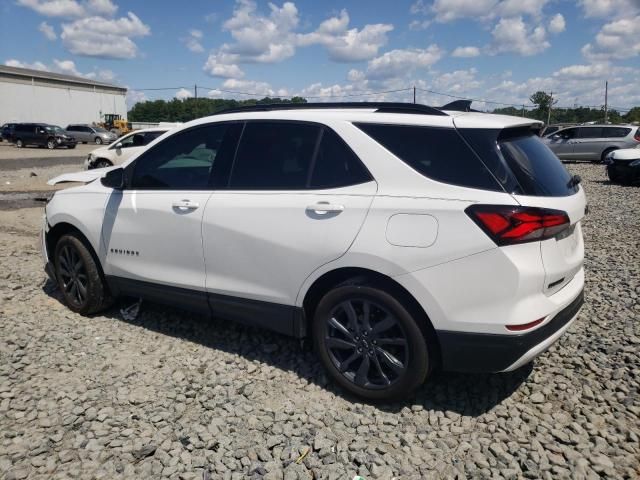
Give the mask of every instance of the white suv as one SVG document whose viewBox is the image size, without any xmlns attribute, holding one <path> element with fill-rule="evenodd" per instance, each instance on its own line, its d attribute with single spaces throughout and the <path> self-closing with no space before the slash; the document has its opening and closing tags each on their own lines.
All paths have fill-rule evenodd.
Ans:
<svg viewBox="0 0 640 480">
<path fill-rule="evenodd" d="M 299 338 L 310 337 L 324 366 L 342 388 L 373 401 L 402 398 L 423 382 L 434 367 L 455 371 L 496 372 L 515 370 L 548 348 L 573 323 L 583 302 L 583 238 L 580 224 L 586 209 L 584 190 L 536 135 L 539 124 L 523 118 L 446 110 L 414 104 L 365 103 L 257 106 L 195 120 L 162 137 L 122 167 L 64 175 L 51 182 L 86 181 L 85 185 L 58 191 L 45 208 L 43 252 L 49 275 L 59 286 L 70 309 L 85 315 L 100 311 L 119 295 L 141 297 L 267 328 Z"/>
</svg>

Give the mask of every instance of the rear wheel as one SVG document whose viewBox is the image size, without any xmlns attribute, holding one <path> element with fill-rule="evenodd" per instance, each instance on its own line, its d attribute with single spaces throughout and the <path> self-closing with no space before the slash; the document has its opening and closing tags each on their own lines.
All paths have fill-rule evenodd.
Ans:
<svg viewBox="0 0 640 480">
<path fill-rule="evenodd" d="M 384 290 L 370 286 L 347 285 L 338 287 L 326 294 L 318 304 L 314 318 L 313 333 L 315 346 L 324 366 L 337 383 L 350 392 L 368 400 L 387 401 L 404 398 L 425 380 L 429 371 L 429 356 L 426 342 L 421 330 L 411 315 L 398 300 Z"/>
<path fill-rule="evenodd" d="M 98 267 L 89 249 L 77 234 L 71 233 L 62 236 L 55 245 L 54 264 L 57 282 L 66 304 L 72 311 L 85 315 L 94 313 L 107 307 L 111 303 L 111 299 Z"/>
<path fill-rule="evenodd" d="M 23 148 L 24 146 L 23 141 L 20 139 L 16 139 L 15 143 L 17 148 Z"/>
</svg>

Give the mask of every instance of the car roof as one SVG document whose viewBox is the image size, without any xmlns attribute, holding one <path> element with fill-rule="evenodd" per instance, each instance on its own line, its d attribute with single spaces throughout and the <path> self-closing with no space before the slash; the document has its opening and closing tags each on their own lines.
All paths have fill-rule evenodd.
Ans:
<svg viewBox="0 0 640 480">
<path fill-rule="evenodd" d="M 343 121 L 350 122 L 398 124 L 407 125 L 444 127 L 498 129 L 523 126 L 542 126 L 542 122 L 526 118 L 477 112 L 442 111 L 446 115 L 435 115 L 411 113 L 379 112 L 375 107 L 352 108 L 341 108 L 278 109 L 266 111 L 235 111 L 228 113 L 222 112 L 208 117 L 204 117 L 184 124 L 183 128 L 201 124 L 220 121 L 261 120 L 287 120 L 313 122 Z"/>
</svg>

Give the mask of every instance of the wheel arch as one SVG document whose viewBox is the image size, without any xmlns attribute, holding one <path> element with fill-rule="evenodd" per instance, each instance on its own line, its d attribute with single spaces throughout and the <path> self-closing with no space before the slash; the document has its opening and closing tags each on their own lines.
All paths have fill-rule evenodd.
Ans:
<svg viewBox="0 0 640 480">
<path fill-rule="evenodd" d="M 384 274 L 363 267 L 342 267 L 326 272 L 314 281 L 304 294 L 302 305 L 307 324 L 306 331 L 312 332 L 311 324 L 317 306 L 324 295 L 332 289 L 343 284 L 365 284 L 376 287 L 386 291 L 399 299 L 416 320 L 422 331 L 434 364 L 439 367 L 441 360 L 441 352 L 437 334 L 428 314 L 411 293 L 404 287 L 392 278 Z"/>
</svg>

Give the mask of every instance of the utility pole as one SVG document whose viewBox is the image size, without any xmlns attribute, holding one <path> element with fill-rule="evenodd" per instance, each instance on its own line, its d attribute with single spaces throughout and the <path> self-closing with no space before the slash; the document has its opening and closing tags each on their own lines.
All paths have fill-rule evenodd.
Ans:
<svg viewBox="0 0 640 480">
<path fill-rule="evenodd" d="M 197 84 L 194 84 L 194 109 L 195 117 L 198 118 L 198 113 L 197 109 L 198 105 L 197 98 L 198 100 L 198 95 Z"/>
<path fill-rule="evenodd" d="M 525 117 L 525 106 L 523 103 L 522 108 L 522 117 Z"/>
<path fill-rule="evenodd" d="M 547 120 L 546 124 L 548 127 L 550 120 L 550 116 L 553 103 L 553 92 L 550 93 L 550 98 L 548 110 Z"/>
<path fill-rule="evenodd" d="M 605 96 L 604 115 L 604 124 L 607 124 L 608 118 L 608 81 L 606 81 L 605 84 Z"/>
<path fill-rule="evenodd" d="M 416 88 L 414 84 L 413 89 L 413 102 L 415 105 L 416 101 Z"/>
</svg>

